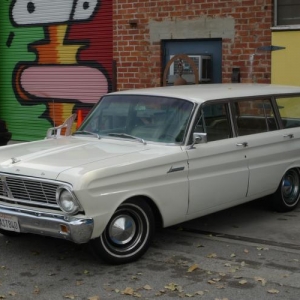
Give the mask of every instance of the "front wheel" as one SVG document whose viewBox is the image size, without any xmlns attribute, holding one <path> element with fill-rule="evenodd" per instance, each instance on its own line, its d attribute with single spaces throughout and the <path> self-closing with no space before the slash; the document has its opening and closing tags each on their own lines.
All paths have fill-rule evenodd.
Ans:
<svg viewBox="0 0 300 300">
<path fill-rule="evenodd" d="M 294 168 L 287 171 L 284 175 L 277 190 L 273 195 L 272 204 L 273 208 L 279 212 L 286 212 L 291 211 L 296 208 L 299 202 L 300 196 L 300 173 L 298 168 Z"/>
<path fill-rule="evenodd" d="M 124 203 L 117 209 L 110 220 L 101 236 L 90 241 L 93 253 L 99 258 L 106 262 L 114 264 L 119 264 L 131 262 L 136 260 L 142 256 L 146 252 L 149 247 L 154 234 L 154 216 L 151 208 L 146 202 L 140 199 L 135 199 Z"/>
</svg>

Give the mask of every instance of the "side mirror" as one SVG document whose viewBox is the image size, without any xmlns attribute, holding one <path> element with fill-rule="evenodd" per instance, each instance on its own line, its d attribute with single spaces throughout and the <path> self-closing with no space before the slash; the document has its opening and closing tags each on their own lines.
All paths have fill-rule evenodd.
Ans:
<svg viewBox="0 0 300 300">
<path fill-rule="evenodd" d="M 193 142 L 191 146 L 190 147 L 191 150 L 193 148 L 195 144 L 206 143 L 207 143 L 207 133 L 199 133 L 195 132 L 194 134 L 193 132 Z"/>
</svg>

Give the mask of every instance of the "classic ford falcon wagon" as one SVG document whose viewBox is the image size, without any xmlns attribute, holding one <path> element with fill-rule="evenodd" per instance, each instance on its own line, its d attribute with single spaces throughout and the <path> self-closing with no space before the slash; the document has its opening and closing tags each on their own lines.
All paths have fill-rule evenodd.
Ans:
<svg viewBox="0 0 300 300">
<path fill-rule="evenodd" d="M 0 233 L 9 236 L 31 233 L 66 239 L 78 243 L 89 243 L 95 255 L 107 262 L 116 264 L 134 261 L 143 255 L 150 246 L 156 226 L 166 227 L 272 194 L 271 206 L 278 211 L 291 211 L 298 205 L 300 192 L 300 87 L 252 84 L 208 84 L 142 89 L 112 93 L 103 97 L 83 122 L 79 129 L 70 136 L 63 137 L 58 135 L 39 141 L 0 147 Z"/>
</svg>

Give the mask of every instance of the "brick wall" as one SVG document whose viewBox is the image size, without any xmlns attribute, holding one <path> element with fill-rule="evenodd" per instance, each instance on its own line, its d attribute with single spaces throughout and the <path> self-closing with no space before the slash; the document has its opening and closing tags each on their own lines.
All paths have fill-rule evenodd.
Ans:
<svg viewBox="0 0 300 300">
<path fill-rule="evenodd" d="M 150 23 L 154 21 L 162 23 L 168 21 L 184 23 L 205 18 L 207 20 L 220 20 L 220 22 L 225 18 L 234 20 L 233 36 L 227 37 L 226 32 L 229 28 L 224 28 L 224 35 L 222 39 L 222 82 L 231 82 L 232 68 L 239 67 L 241 71 L 241 82 L 248 82 L 269 83 L 271 75 L 271 54 L 267 51 L 256 50 L 261 46 L 271 46 L 271 39 L 272 13 L 273 9 L 272 0 L 170 0 L 114 0 L 114 58 L 117 63 L 117 90 L 157 86 L 162 86 L 162 63 L 161 42 L 157 40 L 152 40 L 150 34 Z M 137 26 L 130 25 L 130 20 L 137 20 Z M 200 34 L 192 38 L 208 38 Z"/>
</svg>

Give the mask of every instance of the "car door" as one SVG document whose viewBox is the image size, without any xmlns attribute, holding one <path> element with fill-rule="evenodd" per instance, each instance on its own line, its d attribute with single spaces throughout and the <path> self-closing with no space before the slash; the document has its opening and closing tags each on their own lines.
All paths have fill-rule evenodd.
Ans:
<svg viewBox="0 0 300 300">
<path fill-rule="evenodd" d="M 250 198 L 256 198 L 273 193 L 277 188 L 284 173 L 294 165 L 299 165 L 300 129 L 300 113 L 299 109 L 300 97 L 286 98 L 288 97 L 280 97 L 272 104 L 271 99 L 259 99 L 235 102 L 237 119 L 237 131 L 239 142 L 247 143 L 247 147 L 245 147 L 245 155 L 247 156 L 249 167 L 249 187 L 247 195 Z M 277 114 L 280 118 L 276 119 Z M 279 109 L 277 112 L 277 105 Z"/>
<path fill-rule="evenodd" d="M 194 132 L 202 132 L 207 133 L 207 143 L 196 144 L 187 150 L 189 167 L 189 203 L 188 214 L 198 216 L 212 212 L 243 202 L 245 199 L 248 187 L 249 172 L 247 162 L 245 155 L 245 146 L 239 145 L 233 133 L 229 106 L 227 102 L 219 103 L 214 103 L 210 104 L 208 103 L 199 110 L 197 119 L 192 130 Z"/>
</svg>

